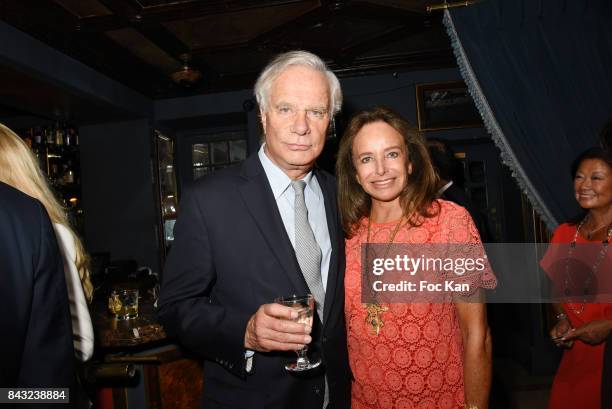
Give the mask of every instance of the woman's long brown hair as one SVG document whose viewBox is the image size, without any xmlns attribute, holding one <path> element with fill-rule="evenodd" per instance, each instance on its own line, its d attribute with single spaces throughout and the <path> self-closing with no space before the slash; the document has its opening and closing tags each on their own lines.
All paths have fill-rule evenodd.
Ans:
<svg viewBox="0 0 612 409">
<path fill-rule="evenodd" d="M 409 224 L 413 226 L 420 225 L 424 217 L 431 217 L 437 214 L 437 209 L 432 209 L 432 204 L 436 196 L 438 180 L 432 165 L 426 145 L 420 133 L 396 112 L 382 105 L 361 111 L 352 118 L 341 140 L 336 165 L 336 174 L 338 182 L 338 201 L 343 228 L 347 237 L 351 237 L 359 220 L 369 215 L 371 207 L 371 198 L 357 182 L 352 149 L 355 137 L 365 125 L 376 122 L 383 122 L 391 126 L 403 136 L 408 155 L 406 165 L 407 183 L 400 195 L 400 202 L 403 210 L 403 214 Z M 411 163 L 413 172 L 408 174 L 408 167 Z"/>
</svg>

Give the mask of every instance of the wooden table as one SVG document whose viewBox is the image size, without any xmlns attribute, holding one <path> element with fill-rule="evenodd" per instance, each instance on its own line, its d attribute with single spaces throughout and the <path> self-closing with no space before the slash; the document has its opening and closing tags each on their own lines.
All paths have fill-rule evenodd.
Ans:
<svg viewBox="0 0 612 409">
<path fill-rule="evenodd" d="M 157 322 L 150 291 L 140 291 L 139 316 L 133 319 L 122 321 L 116 319 L 110 312 L 107 305 L 109 291 L 101 291 L 95 295 L 92 307 L 92 317 L 96 339 L 96 354 L 100 360 L 100 366 L 119 363 L 131 363 L 137 366 L 142 372 L 141 380 L 136 387 L 128 385 L 112 387 L 112 398 L 108 399 L 101 409 L 141 409 L 133 404 L 127 404 L 135 399 L 128 399 L 129 393 L 144 393 L 145 405 L 142 409 L 178 409 L 199 408 L 201 394 L 203 386 L 201 361 L 187 354 L 167 336 L 162 326 Z"/>
<path fill-rule="evenodd" d="M 108 295 L 103 295 L 97 296 L 92 306 L 92 318 L 95 330 L 97 346 L 104 349 L 118 349 L 133 348 L 150 344 L 165 340 L 167 337 L 163 327 L 157 322 L 153 305 L 153 301 L 148 293 L 140 296 L 139 305 L 139 313 L 138 317 L 128 320 L 117 320 L 109 310 L 107 305 Z"/>
</svg>

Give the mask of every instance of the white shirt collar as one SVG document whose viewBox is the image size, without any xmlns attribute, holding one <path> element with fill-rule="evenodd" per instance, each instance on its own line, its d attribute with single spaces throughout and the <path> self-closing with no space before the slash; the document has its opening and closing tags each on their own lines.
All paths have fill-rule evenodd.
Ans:
<svg viewBox="0 0 612 409">
<path fill-rule="evenodd" d="M 439 189 L 437 193 L 437 196 L 440 197 L 449 187 L 453 185 L 454 182 L 452 180 L 450 181 Z"/>
<path fill-rule="evenodd" d="M 258 156 L 271 186 L 275 200 L 279 199 L 291 185 L 292 180 L 279 166 L 272 162 L 265 152 L 264 148 L 266 143 L 263 143 L 258 152 Z M 309 189 L 316 201 L 320 199 L 319 193 L 321 189 L 315 189 L 313 185 L 315 179 L 313 176 L 313 172 L 312 170 L 307 173 L 303 179 L 306 184 L 306 189 Z"/>
</svg>

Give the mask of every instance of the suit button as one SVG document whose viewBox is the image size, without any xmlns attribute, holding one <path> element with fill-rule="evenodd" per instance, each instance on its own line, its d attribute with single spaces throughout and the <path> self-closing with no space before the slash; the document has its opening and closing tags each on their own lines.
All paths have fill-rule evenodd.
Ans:
<svg viewBox="0 0 612 409">
<path fill-rule="evenodd" d="M 316 387 L 315 386 L 314 390 L 313 390 L 316 395 L 320 395 L 321 393 L 321 392 L 320 388 Z"/>
<path fill-rule="evenodd" d="M 322 343 L 326 343 L 327 341 L 327 337 L 323 337 L 322 339 Z"/>
</svg>

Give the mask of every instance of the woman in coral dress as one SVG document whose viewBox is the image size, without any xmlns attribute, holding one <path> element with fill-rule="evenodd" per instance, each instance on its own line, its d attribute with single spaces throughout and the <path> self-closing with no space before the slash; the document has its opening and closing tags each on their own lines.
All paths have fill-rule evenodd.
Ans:
<svg viewBox="0 0 612 409">
<path fill-rule="evenodd" d="M 344 227 L 348 238 L 346 243 L 347 265 L 345 280 L 345 307 L 350 365 L 354 378 L 352 386 L 352 409 L 379 408 L 407 409 L 430 408 L 487 408 L 491 377 L 491 340 L 487 323 L 485 306 L 482 302 L 394 303 L 379 302 L 366 304 L 362 303 L 362 243 L 391 244 L 430 244 L 445 243 L 470 244 L 481 248 L 478 233 L 467 211 L 454 203 L 436 199 L 436 178 L 421 136 L 401 117 L 387 108 L 376 108 L 358 113 L 351 121 L 341 143 L 337 165 L 340 205 Z M 492 273 L 487 270 L 476 274 L 466 274 L 463 278 L 474 290 L 494 287 L 496 281 Z"/>
<path fill-rule="evenodd" d="M 554 288 L 565 296 L 580 294 L 578 298 L 568 298 L 566 302 L 554 305 L 557 315 L 557 322 L 551 330 L 551 337 L 557 346 L 566 348 L 553 382 L 549 404 L 549 409 L 600 409 L 602 388 L 612 388 L 612 385 L 602 385 L 602 375 L 605 341 L 612 329 L 612 305 L 609 301 L 612 293 L 612 252 L 609 248 L 612 235 L 612 158 L 610 153 L 598 148 L 593 148 L 579 156 L 572 167 L 575 196 L 580 206 L 587 212 L 577 223 L 563 223 L 556 229 L 551 240 L 552 244 L 540 264 L 552 280 Z M 580 260 L 577 264 L 569 263 L 566 259 Z M 589 297 L 588 303 L 581 298 Z"/>
</svg>

